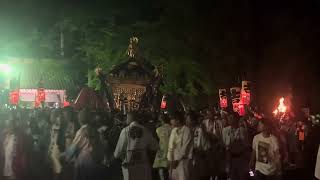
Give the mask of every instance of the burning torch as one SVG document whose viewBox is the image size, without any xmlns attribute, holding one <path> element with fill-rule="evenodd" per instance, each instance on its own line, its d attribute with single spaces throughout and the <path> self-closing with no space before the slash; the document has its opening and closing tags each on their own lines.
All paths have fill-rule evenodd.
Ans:
<svg viewBox="0 0 320 180">
<path fill-rule="evenodd" d="M 288 108 L 287 107 L 284 102 L 285 100 L 284 96 L 283 98 L 282 96 L 279 100 L 279 102 L 278 106 L 273 112 L 274 116 L 278 118 L 279 118 L 280 121 L 282 121 L 285 117 L 287 113 Z"/>
</svg>

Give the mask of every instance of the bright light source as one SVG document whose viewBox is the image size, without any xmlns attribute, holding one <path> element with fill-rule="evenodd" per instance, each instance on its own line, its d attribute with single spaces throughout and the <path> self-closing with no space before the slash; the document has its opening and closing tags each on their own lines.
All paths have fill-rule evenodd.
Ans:
<svg viewBox="0 0 320 180">
<path fill-rule="evenodd" d="M 6 64 L 0 64 L 0 72 L 9 73 L 13 70 L 12 69 L 10 65 Z"/>
</svg>

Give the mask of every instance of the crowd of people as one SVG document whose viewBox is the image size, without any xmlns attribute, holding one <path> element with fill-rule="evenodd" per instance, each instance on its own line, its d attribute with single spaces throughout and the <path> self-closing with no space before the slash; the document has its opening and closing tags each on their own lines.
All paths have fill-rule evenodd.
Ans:
<svg viewBox="0 0 320 180">
<path fill-rule="evenodd" d="M 196 112 L 196 111 L 168 113 L 164 112 L 150 116 L 145 112 L 130 112 L 125 117 L 125 121 L 120 121 L 115 125 L 116 117 L 109 114 L 92 112 L 85 110 L 75 113 L 71 107 L 60 109 L 39 109 L 35 110 L 17 109 L 3 112 L 0 117 L 0 168 L 1 178 L 8 180 L 36 180 L 41 179 L 64 180 L 98 180 L 103 179 L 122 180 L 208 180 L 287 179 L 292 171 L 295 177 L 299 171 L 307 179 L 313 179 L 315 162 L 319 143 L 316 126 L 309 124 L 307 120 L 301 117 L 288 119 L 280 123 L 277 119 L 260 116 L 258 117 L 249 112 L 244 118 L 233 112 L 219 111 L 209 109 Z"/>
</svg>

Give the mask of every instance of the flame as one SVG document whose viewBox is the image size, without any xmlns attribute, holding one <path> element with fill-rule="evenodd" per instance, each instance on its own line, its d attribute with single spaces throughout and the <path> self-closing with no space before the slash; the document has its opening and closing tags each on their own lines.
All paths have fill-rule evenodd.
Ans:
<svg viewBox="0 0 320 180">
<path fill-rule="evenodd" d="M 279 113 L 285 113 L 287 110 L 287 108 L 285 104 L 284 105 L 284 100 L 285 100 L 283 97 L 279 99 L 279 104 L 277 108 L 273 111 L 273 114 L 277 115 Z"/>
</svg>

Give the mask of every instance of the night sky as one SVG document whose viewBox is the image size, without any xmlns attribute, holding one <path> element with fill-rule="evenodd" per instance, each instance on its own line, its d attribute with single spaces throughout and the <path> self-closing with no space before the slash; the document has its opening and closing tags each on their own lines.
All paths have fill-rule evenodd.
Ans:
<svg viewBox="0 0 320 180">
<path fill-rule="evenodd" d="M 221 0 L 200 1 L 196 0 L 178 0 L 173 2 L 168 0 L 108 0 L 102 1 L 68 0 L 0 0 L 0 45 L 10 41 L 18 41 L 35 28 L 41 31 L 45 31 L 64 16 L 76 16 L 79 20 L 94 16 L 102 17 L 115 16 L 118 23 L 131 23 L 139 20 L 152 21 L 157 21 L 168 8 L 174 6 L 176 10 L 175 15 L 183 14 L 187 21 L 186 17 L 197 18 L 199 26 L 204 26 L 205 31 L 198 32 L 206 35 L 208 42 L 217 40 L 216 36 L 217 32 L 229 32 L 219 40 L 234 39 L 233 43 L 226 44 L 226 52 L 222 54 L 236 59 L 234 65 L 238 67 L 233 69 L 240 78 L 248 78 L 254 81 L 260 104 L 271 105 L 265 102 L 276 96 L 284 95 L 292 88 L 296 97 L 297 104 L 311 106 L 318 111 L 320 99 L 319 94 L 320 90 L 319 83 L 320 72 L 318 63 L 320 56 L 320 1 L 316 0 Z M 226 80 L 226 84 L 221 83 L 221 86 L 229 85 L 237 81 L 237 77 Z M 216 56 L 209 43 L 205 48 L 212 52 L 212 57 Z M 216 66 L 214 61 L 205 60 L 207 65 Z M 185 12 L 183 6 L 192 6 L 191 11 Z"/>
</svg>

